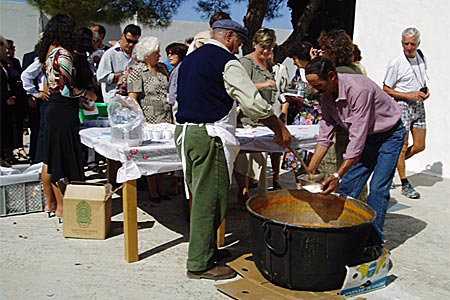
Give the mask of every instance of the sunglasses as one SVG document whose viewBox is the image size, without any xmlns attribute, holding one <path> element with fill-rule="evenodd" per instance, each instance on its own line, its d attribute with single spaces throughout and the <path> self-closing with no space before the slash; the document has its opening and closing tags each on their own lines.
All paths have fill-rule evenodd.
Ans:
<svg viewBox="0 0 450 300">
<path fill-rule="evenodd" d="M 126 42 L 129 44 L 133 44 L 134 45 L 138 43 L 138 40 L 132 40 L 125 37 Z"/>
</svg>

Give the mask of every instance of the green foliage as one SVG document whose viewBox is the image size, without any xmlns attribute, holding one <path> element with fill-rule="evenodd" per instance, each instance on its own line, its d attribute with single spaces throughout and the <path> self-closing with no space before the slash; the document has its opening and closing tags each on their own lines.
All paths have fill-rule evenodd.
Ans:
<svg viewBox="0 0 450 300">
<path fill-rule="evenodd" d="M 216 12 L 221 11 L 229 13 L 230 4 L 232 1 L 211 0 L 213 1 L 198 1 L 197 3 L 197 7 L 195 7 L 195 10 L 200 13 L 200 15 L 203 19 L 207 20 Z"/>
<path fill-rule="evenodd" d="M 67 14 L 76 20 L 78 25 L 86 25 L 92 22 L 100 22 L 112 24 L 118 24 L 127 20 L 134 18 L 137 12 L 137 20 L 141 23 L 153 27 L 166 27 L 170 25 L 173 16 L 180 5 L 185 0 L 173 0 L 169 1 L 159 0 L 81 0 L 77 1 L 67 0 L 26 0 L 31 4 L 39 8 L 47 14 L 52 16 L 61 13 Z"/>
<path fill-rule="evenodd" d="M 249 0 L 198 0 L 195 9 L 200 15 L 203 19 L 207 20 L 216 12 L 221 11 L 225 12 L 230 13 L 230 6 L 232 3 L 249 2 Z M 267 21 L 281 16 L 279 12 L 281 8 L 287 0 L 269 0 L 268 3 L 266 13 L 264 17 Z"/>
</svg>

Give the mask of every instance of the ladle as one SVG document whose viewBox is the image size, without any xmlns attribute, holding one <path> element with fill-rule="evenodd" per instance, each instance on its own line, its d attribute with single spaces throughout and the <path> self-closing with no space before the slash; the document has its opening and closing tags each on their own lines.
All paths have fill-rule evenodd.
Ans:
<svg viewBox="0 0 450 300">
<path fill-rule="evenodd" d="M 304 168 L 308 175 L 308 177 L 311 181 L 316 182 L 317 182 L 323 179 L 324 175 L 323 173 L 313 174 L 311 171 L 299 154 L 293 149 L 289 146 L 288 148 L 300 162 L 303 168 Z"/>
</svg>

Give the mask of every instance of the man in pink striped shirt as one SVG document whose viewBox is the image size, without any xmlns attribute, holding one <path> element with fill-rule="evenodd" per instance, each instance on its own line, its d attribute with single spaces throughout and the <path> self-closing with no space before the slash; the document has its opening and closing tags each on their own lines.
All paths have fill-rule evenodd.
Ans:
<svg viewBox="0 0 450 300">
<path fill-rule="evenodd" d="M 323 57 L 319 57 L 310 62 L 306 68 L 306 77 L 309 83 L 321 97 L 323 119 L 320 124 L 320 128 L 315 153 L 310 164 L 310 170 L 314 173 L 333 142 L 332 140 L 337 124 L 349 132 L 349 141 L 343 161 L 338 170 L 323 181 L 322 186 L 323 194 L 328 194 L 336 190 L 341 195 L 357 198 L 371 175 L 370 190 L 367 202 L 377 213 L 372 232 L 368 237 L 365 259 L 372 260 L 381 254 L 384 240 L 383 226 L 390 197 L 390 188 L 399 155 L 405 139 L 405 130 L 401 121 L 401 109 L 394 99 L 385 92 L 366 76 L 357 74 L 338 74 L 331 60 Z"/>
</svg>

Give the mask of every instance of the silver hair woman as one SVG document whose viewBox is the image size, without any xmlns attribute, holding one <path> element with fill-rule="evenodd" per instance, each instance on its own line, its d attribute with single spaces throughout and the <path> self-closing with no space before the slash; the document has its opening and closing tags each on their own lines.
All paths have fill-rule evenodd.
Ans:
<svg viewBox="0 0 450 300">
<path fill-rule="evenodd" d="M 145 37 L 141 38 L 139 42 L 136 45 L 133 50 L 132 56 L 135 61 L 136 59 L 136 62 L 144 62 L 145 58 L 156 52 L 160 52 L 160 43 L 157 37 L 149 36 L 150 37 Z"/>
<path fill-rule="evenodd" d="M 168 72 L 164 64 L 159 62 L 160 58 L 160 44 L 158 38 L 149 36 L 151 37 L 143 37 L 135 47 L 132 56 L 138 63 L 132 69 L 127 79 L 128 95 L 138 101 L 142 108 L 148 123 L 154 124 L 161 123 L 171 123 L 171 110 L 169 105 L 166 100 L 168 92 Z M 168 199 L 167 194 L 163 194 L 162 174 L 147 176 L 147 180 L 149 188 L 150 200 L 154 202 L 158 202 L 162 199 Z"/>
</svg>

